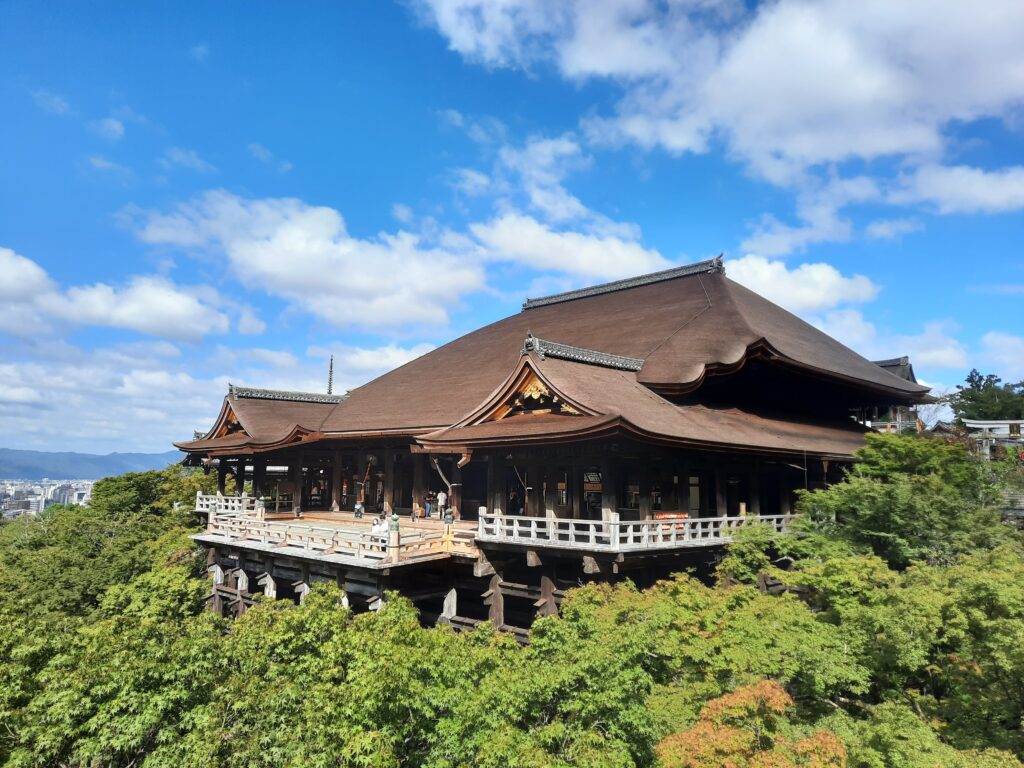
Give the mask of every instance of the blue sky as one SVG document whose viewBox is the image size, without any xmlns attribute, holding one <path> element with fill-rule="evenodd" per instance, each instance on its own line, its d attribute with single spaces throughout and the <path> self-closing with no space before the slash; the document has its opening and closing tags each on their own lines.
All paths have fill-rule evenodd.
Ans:
<svg viewBox="0 0 1024 768">
<path fill-rule="evenodd" d="M 4 0 L 0 13 L 0 445 L 51 450 L 161 450 L 212 421 L 227 383 L 321 390 L 331 352 L 341 387 L 352 387 L 465 331 L 516 311 L 523 298 L 725 254 L 728 273 L 873 358 L 910 354 L 920 378 L 941 388 L 955 385 L 971 367 L 1024 379 L 1024 6 L 1015 0 L 988 3 L 858 0 L 758 4 L 719 0 L 546 2 L 540 0 L 295 3 L 40 3 Z"/>
</svg>

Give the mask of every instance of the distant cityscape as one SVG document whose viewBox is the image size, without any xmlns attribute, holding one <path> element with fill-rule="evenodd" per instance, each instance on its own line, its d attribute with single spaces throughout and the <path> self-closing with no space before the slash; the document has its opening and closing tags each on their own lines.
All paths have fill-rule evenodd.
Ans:
<svg viewBox="0 0 1024 768">
<path fill-rule="evenodd" d="M 86 504 L 91 497 L 94 480 L 52 480 L 45 478 L 39 480 L 0 480 L 0 509 L 3 519 L 13 519 L 25 514 L 34 515 L 38 514 L 48 507 L 58 504 Z"/>
</svg>

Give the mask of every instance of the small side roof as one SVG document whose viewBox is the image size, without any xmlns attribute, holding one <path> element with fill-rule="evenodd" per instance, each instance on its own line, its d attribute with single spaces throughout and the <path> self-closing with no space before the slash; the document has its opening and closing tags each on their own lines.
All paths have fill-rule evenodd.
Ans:
<svg viewBox="0 0 1024 768">
<path fill-rule="evenodd" d="M 873 361 L 874 364 L 900 378 L 915 384 L 918 383 L 914 373 L 913 368 L 908 356 L 899 357 L 883 360 Z"/>
<path fill-rule="evenodd" d="M 317 433 L 330 412 L 347 398 L 347 394 L 336 395 L 330 394 L 241 387 L 230 383 L 220 413 L 211 429 L 196 439 L 174 444 L 180 449 L 186 451 L 213 451 L 221 449 L 274 445 L 299 435 Z"/>
</svg>

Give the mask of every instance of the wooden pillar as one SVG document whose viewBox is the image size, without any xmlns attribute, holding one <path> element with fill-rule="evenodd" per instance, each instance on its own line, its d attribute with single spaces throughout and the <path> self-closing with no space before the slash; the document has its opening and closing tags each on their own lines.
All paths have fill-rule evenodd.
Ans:
<svg viewBox="0 0 1024 768">
<path fill-rule="evenodd" d="M 367 473 L 367 454 L 365 450 L 359 449 L 357 456 L 356 499 L 365 509 L 368 489 L 365 481 Z"/>
<path fill-rule="evenodd" d="M 649 520 L 653 518 L 652 499 L 653 477 L 652 469 L 648 459 L 642 459 L 639 468 L 639 479 L 640 487 L 639 512 L 641 520 Z"/>
<path fill-rule="evenodd" d="M 293 488 L 293 505 L 292 510 L 297 516 L 301 513 L 303 500 L 302 498 L 304 481 L 304 465 L 305 455 L 301 451 L 293 454 L 289 468 L 290 476 Z"/>
<path fill-rule="evenodd" d="M 331 504 L 330 508 L 332 512 L 339 512 L 341 508 L 342 470 L 343 459 L 341 450 L 335 449 L 332 454 L 331 498 Z"/>
<path fill-rule="evenodd" d="M 496 513 L 495 503 L 496 487 L 496 463 L 498 460 L 495 455 L 488 455 L 486 458 L 487 463 L 486 486 L 486 499 L 485 503 L 488 508 L 488 512 L 493 514 Z"/>
<path fill-rule="evenodd" d="M 450 480 L 452 485 L 449 502 L 452 509 L 454 519 L 461 519 L 461 513 L 463 496 L 462 475 L 462 470 L 458 465 L 457 459 L 452 461 L 452 476 Z"/>
<path fill-rule="evenodd" d="M 524 497 L 524 514 L 535 517 L 545 517 L 545 511 L 543 493 L 543 466 L 537 461 L 533 461 L 528 465 L 526 478 L 529 489 Z"/>
<path fill-rule="evenodd" d="M 792 511 L 792 492 L 786 480 L 786 470 L 780 470 L 778 478 L 780 507 L 778 513 L 784 515 L 789 515 Z"/>
<path fill-rule="evenodd" d="M 384 489 L 383 500 L 384 514 L 391 515 L 394 510 L 394 487 L 395 459 L 393 449 L 387 448 L 384 452 Z"/>
<path fill-rule="evenodd" d="M 426 466 L 427 456 L 423 454 L 411 454 L 413 477 L 412 488 L 412 500 L 414 515 L 421 514 L 425 506 L 426 487 Z"/>
<path fill-rule="evenodd" d="M 721 470 L 715 470 L 714 475 L 716 506 L 716 515 L 721 517 L 728 515 L 726 480 L 726 473 Z"/>
<path fill-rule="evenodd" d="M 602 520 L 609 521 L 617 519 L 617 500 L 616 485 L 617 479 L 615 471 L 615 465 L 612 459 L 607 458 L 602 461 L 600 466 L 602 485 Z"/>
<path fill-rule="evenodd" d="M 547 573 L 541 575 L 540 602 L 537 612 L 538 617 L 558 615 L 558 608 L 555 597 L 555 583 L 552 577 Z"/>
<path fill-rule="evenodd" d="M 748 513 L 752 515 L 761 515 L 761 505 L 760 500 L 761 494 L 760 471 L 760 462 L 755 462 L 754 467 L 749 476 L 749 490 Z"/>
<path fill-rule="evenodd" d="M 489 491 L 491 495 L 491 513 L 499 515 L 504 514 L 506 503 L 505 479 L 507 470 L 503 456 L 496 454 L 491 456 L 491 479 L 489 483 Z"/>
<path fill-rule="evenodd" d="M 235 495 L 239 497 L 243 495 L 244 491 L 246 471 L 246 459 L 240 457 L 235 464 Z"/>
<path fill-rule="evenodd" d="M 546 464 L 544 468 L 547 488 L 544 497 L 544 511 L 543 516 L 549 518 L 553 518 L 557 517 L 556 511 L 557 495 L 557 485 L 559 478 L 559 474 L 557 465 Z"/>
<path fill-rule="evenodd" d="M 223 457 L 218 460 L 217 473 L 217 492 L 222 495 L 225 493 L 227 468 L 226 461 Z"/>
<path fill-rule="evenodd" d="M 488 592 L 486 594 L 485 603 L 489 608 L 488 618 L 496 629 L 500 629 L 505 624 L 504 613 L 504 604 L 503 595 L 500 589 L 501 579 L 500 574 L 496 573 L 490 579 Z"/>
<path fill-rule="evenodd" d="M 444 599 L 441 617 L 446 622 L 457 615 L 457 592 L 454 587 L 449 590 Z"/>
<path fill-rule="evenodd" d="M 267 459 L 262 456 L 253 458 L 253 496 L 258 498 L 264 495 L 264 487 L 266 480 L 266 473 Z"/>
</svg>

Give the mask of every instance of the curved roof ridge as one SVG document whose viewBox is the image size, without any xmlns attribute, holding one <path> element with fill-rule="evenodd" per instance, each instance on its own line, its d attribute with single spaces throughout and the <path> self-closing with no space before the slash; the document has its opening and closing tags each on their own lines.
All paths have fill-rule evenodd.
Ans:
<svg viewBox="0 0 1024 768">
<path fill-rule="evenodd" d="M 535 351 L 543 358 L 548 356 L 586 364 L 590 364 L 636 372 L 642 368 L 644 359 L 608 353 L 592 349 L 545 340 L 534 336 L 529 330 L 521 353 L 525 354 L 531 351 Z"/>
<path fill-rule="evenodd" d="M 723 257 L 721 254 L 715 258 L 656 272 L 542 297 L 526 299 L 522 307 L 523 311 L 534 308 L 628 289 L 687 276 L 715 272 L 724 274 Z"/>
<path fill-rule="evenodd" d="M 348 392 L 338 395 L 330 394 L 257 388 L 236 386 L 230 383 L 228 385 L 230 400 L 236 400 L 240 398 L 251 399 L 284 400 L 299 402 L 337 404 L 348 398 Z"/>
</svg>

